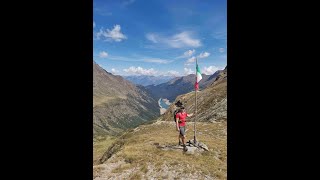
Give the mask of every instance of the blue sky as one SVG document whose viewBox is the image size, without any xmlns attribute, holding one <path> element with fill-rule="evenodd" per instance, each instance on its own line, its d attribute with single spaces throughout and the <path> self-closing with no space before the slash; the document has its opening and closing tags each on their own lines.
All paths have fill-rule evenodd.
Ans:
<svg viewBox="0 0 320 180">
<path fill-rule="evenodd" d="M 202 72 L 206 74 L 213 74 L 216 70 L 224 68 L 227 64 L 227 13 L 226 0 L 186 0 L 182 1 L 178 0 L 94 0 L 93 5 L 93 59 L 102 67 L 109 72 L 118 75 L 165 75 L 184 76 L 195 72 L 195 58 L 198 58 L 198 64 Z"/>
</svg>

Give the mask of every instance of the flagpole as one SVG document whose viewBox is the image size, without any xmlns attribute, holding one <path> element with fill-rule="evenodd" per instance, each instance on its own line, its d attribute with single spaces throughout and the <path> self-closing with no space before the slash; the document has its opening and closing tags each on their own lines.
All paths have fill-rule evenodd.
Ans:
<svg viewBox="0 0 320 180">
<path fill-rule="evenodd" d="M 197 88 L 195 88 L 195 113 L 194 128 L 194 143 L 195 145 L 197 141 L 196 140 L 196 127 L 197 113 Z M 196 84 L 197 82 L 197 57 L 196 60 L 196 72 L 195 70 L 196 74 L 195 72 L 196 76 Z"/>
</svg>

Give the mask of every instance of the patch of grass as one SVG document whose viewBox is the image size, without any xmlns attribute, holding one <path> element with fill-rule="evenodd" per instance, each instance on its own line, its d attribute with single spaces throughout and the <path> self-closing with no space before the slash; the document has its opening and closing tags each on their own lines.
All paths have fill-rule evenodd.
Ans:
<svg viewBox="0 0 320 180">
<path fill-rule="evenodd" d="M 142 165 L 142 167 L 140 169 L 140 171 L 144 173 L 145 175 L 148 171 L 148 169 L 146 164 Z"/>
<path fill-rule="evenodd" d="M 222 173 L 224 172 L 219 171 L 217 173 L 216 171 L 215 177 L 216 175 L 217 179 L 226 179 L 226 174 Z"/>
<path fill-rule="evenodd" d="M 97 137 L 95 142 L 93 144 L 93 160 L 94 164 L 97 164 L 98 161 L 102 156 L 105 153 L 115 140 L 117 138 L 110 136 L 106 136 L 100 137 L 102 136 L 98 137 Z"/>
<path fill-rule="evenodd" d="M 133 173 L 129 178 L 131 180 L 139 180 L 143 177 L 142 176 L 140 173 L 136 172 L 137 173 Z"/>
<path fill-rule="evenodd" d="M 189 172 L 189 169 L 188 168 L 184 168 L 183 171 L 184 175 L 185 174 Z"/>
<path fill-rule="evenodd" d="M 187 155 L 179 150 L 171 150 L 165 151 L 158 148 L 154 143 L 159 143 L 159 145 L 166 145 L 177 144 L 177 130 L 176 132 L 174 122 L 170 123 L 164 123 L 141 126 L 139 131 L 129 133 L 125 135 L 123 148 L 118 152 L 118 158 L 125 159 L 125 162 L 130 163 L 132 167 L 140 167 L 141 173 L 145 173 L 148 171 L 144 164 L 149 164 L 153 165 L 155 171 L 159 172 L 164 164 L 170 165 L 173 168 L 183 169 L 183 173 L 199 173 L 203 175 L 216 175 L 220 179 L 226 179 L 227 175 L 227 140 L 226 136 L 223 132 L 226 128 L 227 123 L 197 123 L 197 131 L 203 133 L 197 135 L 198 141 L 205 143 L 209 149 L 213 149 L 212 151 L 204 152 L 198 156 L 194 155 Z M 189 123 L 187 135 L 187 140 L 192 139 L 193 134 L 192 129 L 193 129 L 191 123 Z M 161 179 L 163 177 L 157 177 Z"/>
<path fill-rule="evenodd" d="M 121 139 L 116 141 L 111 145 L 110 145 L 108 149 L 99 160 L 99 163 L 103 163 L 108 160 L 111 156 L 115 154 L 121 149 L 124 144 L 125 143 L 123 139 Z"/>
<path fill-rule="evenodd" d="M 212 156 L 213 155 L 212 152 L 209 151 L 206 151 L 202 152 L 202 155 L 205 156 Z"/>
<path fill-rule="evenodd" d="M 134 162 L 136 160 L 135 157 L 128 156 L 127 155 L 124 159 L 126 163 L 130 163 L 130 164 Z"/>
<path fill-rule="evenodd" d="M 205 175 L 210 175 L 210 174 L 209 170 L 205 170 L 201 173 Z"/>
<path fill-rule="evenodd" d="M 110 172 L 114 173 L 122 173 L 123 171 L 131 168 L 131 164 L 125 163 L 127 164 L 122 164 L 117 167 Z"/>
<path fill-rule="evenodd" d="M 164 179 L 168 179 L 169 175 L 168 177 L 168 174 L 164 175 L 161 177 Z"/>
<path fill-rule="evenodd" d="M 179 163 L 178 161 L 174 161 L 169 164 L 173 166 L 180 164 Z"/>
<path fill-rule="evenodd" d="M 161 166 L 163 165 L 163 162 L 157 162 L 153 165 L 155 165 L 155 169 L 158 171 L 161 170 Z"/>
<path fill-rule="evenodd" d="M 94 178 L 100 174 L 100 172 L 104 170 L 106 168 L 99 166 L 98 167 L 94 167 L 93 170 L 93 178 Z"/>
<path fill-rule="evenodd" d="M 113 100 L 117 100 L 118 99 L 117 97 L 113 97 L 99 96 L 93 96 L 93 107 L 99 106 L 105 103 L 109 102 Z"/>
</svg>

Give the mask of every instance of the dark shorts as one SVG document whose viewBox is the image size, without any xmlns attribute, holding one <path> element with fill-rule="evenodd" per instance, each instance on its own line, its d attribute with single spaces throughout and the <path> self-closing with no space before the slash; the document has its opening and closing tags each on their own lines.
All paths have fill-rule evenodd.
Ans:
<svg viewBox="0 0 320 180">
<path fill-rule="evenodd" d="M 180 128 L 180 135 L 185 136 L 185 126 L 178 127 Z"/>
</svg>

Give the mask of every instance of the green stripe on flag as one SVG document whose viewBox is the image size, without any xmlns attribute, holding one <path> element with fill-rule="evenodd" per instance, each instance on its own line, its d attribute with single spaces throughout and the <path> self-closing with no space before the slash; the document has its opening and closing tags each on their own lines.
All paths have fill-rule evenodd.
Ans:
<svg viewBox="0 0 320 180">
<path fill-rule="evenodd" d="M 197 63 L 196 68 L 197 73 L 200 73 L 201 74 L 200 68 L 199 67 Z"/>
<path fill-rule="evenodd" d="M 202 78 L 202 75 L 199 67 L 197 63 L 196 65 L 196 72 L 197 70 L 196 75 L 196 80 L 197 84 Z"/>
</svg>

